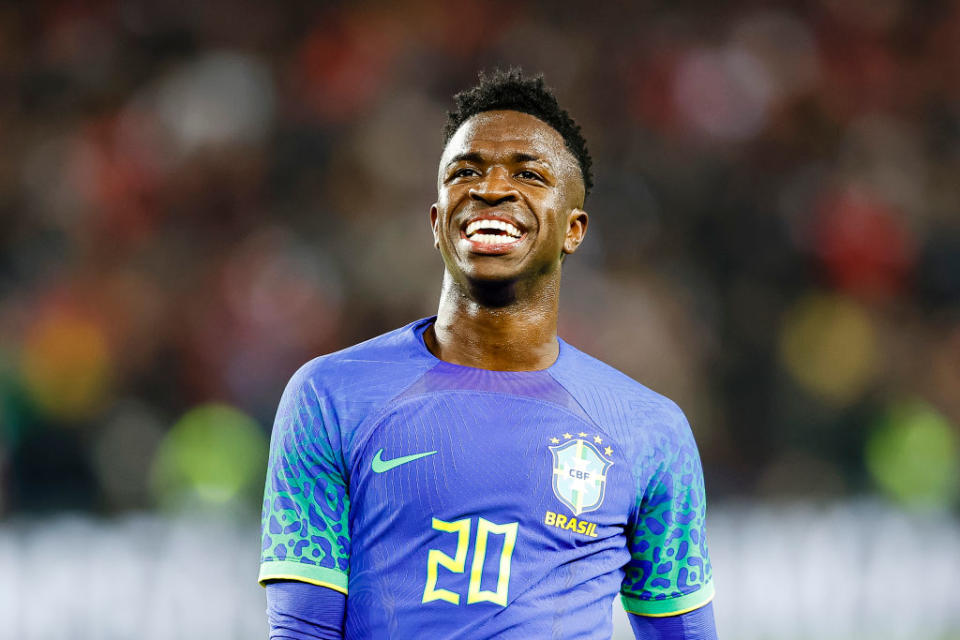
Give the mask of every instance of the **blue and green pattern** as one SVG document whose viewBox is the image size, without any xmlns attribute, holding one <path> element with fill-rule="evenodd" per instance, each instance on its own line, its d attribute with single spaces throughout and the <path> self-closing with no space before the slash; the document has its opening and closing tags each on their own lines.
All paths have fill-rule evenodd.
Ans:
<svg viewBox="0 0 960 640">
<path fill-rule="evenodd" d="M 674 615 L 698 608 L 713 598 L 712 571 L 707 548 L 705 530 L 705 494 L 702 471 L 696 447 L 685 418 L 678 408 L 673 414 L 672 432 L 680 437 L 663 437 L 653 450 L 672 451 L 673 455 L 660 463 L 647 486 L 639 495 L 638 502 L 627 533 L 631 551 L 631 561 L 626 568 L 621 593 L 625 609 L 631 613 L 653 616 Z"/>
<path fill-rule="evenodd" d="M 323 424 L 319 400 L 314 396 L 312 387 L 296 385 L 296 377 L 282 399 L 275 424 L 262 513 L 262 539 L 260 583 L 273 579 L 290 578 L 330 587 L 346 593 L 347 589 L 350 549 L 349 518 L 349 499 L 342 473 L 336 467 L 330 446 L 316 436 Z"/>
</svg>

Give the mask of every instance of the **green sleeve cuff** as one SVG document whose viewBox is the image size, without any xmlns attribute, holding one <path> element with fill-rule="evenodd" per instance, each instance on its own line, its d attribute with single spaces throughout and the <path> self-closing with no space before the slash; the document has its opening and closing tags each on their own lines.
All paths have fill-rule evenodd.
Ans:
<svg viewBox="0 0 960 640">
<path fill-rule="evenodd" d="M 714 596 L 714 582 L 710 581 L 693 592 L 677 597 L 658 600 L 643 600 L 621 593 L 621 597 L 625 611 L 633 614 L 651 617 L 663 617 L 679 615 L 701 608 L 710 602 Z"/>
<path fill-rule="evenodd" d="M 268 580 L 295 580 L 330 588 L 347 595 L 348 577 L 346 573 L 337 570 L 286 560 L 273 560 L 261 562 L 258 580 L 262 587 Z"/>
</svg>

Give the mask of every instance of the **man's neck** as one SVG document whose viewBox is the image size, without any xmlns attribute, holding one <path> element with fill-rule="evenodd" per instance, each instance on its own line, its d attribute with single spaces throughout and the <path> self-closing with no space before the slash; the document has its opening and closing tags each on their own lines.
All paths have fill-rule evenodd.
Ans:
<svg viewBox="0 0 960 640">
<path fill-rule="evenodd" d="M 485 369 L 507 371 L 529 371 L 546 369 L 556 361 L 559 351 L 557 332 L 559 276 L 547 283 L 537 287 L 537 295 L 515 295 L 504 304 L 490 305 L 483 302 L 484 296 L 465 291 L 445 273 L 437 320 L 424 334 L 425 343 L 431 352 L 440 359 L 455 364 Z M 509 297 L 500 292 L 494 295 L 501 300 Z"/>
</svg>

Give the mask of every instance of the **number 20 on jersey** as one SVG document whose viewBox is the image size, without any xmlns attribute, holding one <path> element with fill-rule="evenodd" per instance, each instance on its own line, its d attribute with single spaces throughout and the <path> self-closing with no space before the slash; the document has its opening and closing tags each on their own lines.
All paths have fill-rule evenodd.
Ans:
<svg viewBox="0 0 960 640">
<path fill-rule="evenodd" d="M 517 537 L 518 523 L 495 524 L 483 518 L 478 518 L 474 547 L 475 547 L 467 593 L 467 604 L 489 602 L 503 606 L 507 605 L 511 560 Z M 465 570 L 470 540 L 471 518 L 448 522 L 433 517 L 432 529 L 457 535 L 457 545 L 454 558 L 436 549 L 429 549 L 427 561 L 427 578 L 422 603 L 440 600 L 456 605 L 460 604 L 460 594 L 437 586 L 440 566 L 452 573 L 462 574 Z M 496 587 L 494 591 L 481 589 L 481 582 L 487 550 L 488 539 L 490 535 L 500 535 L 504 537 L 503 544 L 500 555 Z"/>
</svg>

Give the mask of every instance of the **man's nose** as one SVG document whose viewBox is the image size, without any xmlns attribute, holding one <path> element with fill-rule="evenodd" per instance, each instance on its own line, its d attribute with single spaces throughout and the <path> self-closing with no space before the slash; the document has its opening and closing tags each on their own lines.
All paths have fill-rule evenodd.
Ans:
<svg viewBox="0 0 960 640">
<path fill-rule="evenodd" d="M 505 201 L 509 202 L 517 199 L 518 195 L 510 179 L 509 173 L 505 169 L 495 168 L 487 172 L 487 174 L 470 189 L 469 194 L 472 199 L 482 201 L 490 205 L 494 205 Z"/>
</svg>

